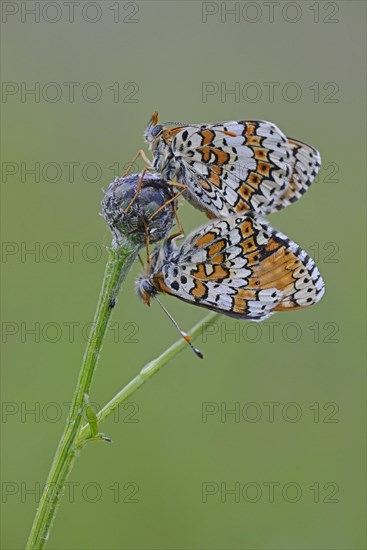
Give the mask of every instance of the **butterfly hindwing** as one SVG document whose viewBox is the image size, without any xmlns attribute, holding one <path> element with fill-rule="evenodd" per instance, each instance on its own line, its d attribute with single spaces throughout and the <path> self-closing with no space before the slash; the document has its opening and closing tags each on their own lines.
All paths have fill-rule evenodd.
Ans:
<svg viewBox="0 0 367 550">
<path fill-rule="evenodd" d="M 286 187 L 291 169 L 289 148 L 285 135 L 274 125 L 265 121 L 231 122 L 209 126 L 203 129 L 197 127 L 195 132 L 192 128 L 178 132 L 172 142 L 172 149 L 179 151 L 176 161 L 180 161 L 190 189 L 191 181 L 194 196 L 206 208 L 211 210 L 213 214 L 222 217 L 232 214 L 250 211 L 265 212 L 269 210 Z"/>
<path fill-rule="evenodd" d="M 288 137 L 288 142 L 292 150 L 292 158 L 294 159 L 291 177 L 285 191 L 275 202 L 274 209 L 279 210 L 301 198 L 307 190 L 319 172 L 321 165 L 321 159 L 320 154 L 316 149 L 311 146 L 294 139 Z"/>
<path fill-rule="evenodd" d="M 200 209 L 215 217 L 225 217 L 229 215 L 253 212 L 264 214 L 279 210 L 301 197 L 315 177 L 320 167 L 320 155 L 315 149 L 294 139 L 288 139 L 276 125 L 266 121 L 230 121 L 221 123 L 194 125 L 179 125 L 170 127 L 171 123 L 162 126 L 163 130 L 158 137 L 150 139 L 154 159 L 153 166 L 169 180 L 175 180 L 188 185 L 187 199 Z"/>
<path fill-rule="evenodd" d="M 322 297 L 324 290 L 323 281 L 312 259 L 297 245 L 273 229 L 265 221 L 245 216 L 233 216 L 207 224 L 187 237 L 179 248 L 170 250 L 164 254 L 165 259 L 155 266 L 151 278 L 156 289 L 173 295 L 183 300 L 236 317 L 255 320 L 262 320 L 276 311 L 296 309 L 314 304 Z"/>
</svg>

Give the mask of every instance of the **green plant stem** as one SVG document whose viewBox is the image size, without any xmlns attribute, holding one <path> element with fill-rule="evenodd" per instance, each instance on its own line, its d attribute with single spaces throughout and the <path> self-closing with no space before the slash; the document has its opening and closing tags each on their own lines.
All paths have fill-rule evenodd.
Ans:
<svg viewBox="0 0 367 550">
<path fill-rule="evenodd" d="M 123 247 L 110 249 L 102 286 L 98 302 L 93 325 L 84 356 L 70 412 L 56 452 L 32 527 L 26 548 L 30 550 L 40 550 L 44 548 L 47 542 L 52 524 L 63 492 L 63 488 L 77 455 L 78 447 L 75 443 L 83 421 L 83 414 L 86 402 L 86 395 L 88 395 L 106 331 L 118 292 L 138 253 L 138 248 L 126 245 Z"/>
<path fill-rule="evenodd" d="M 96 415 L 98 424 L 107 418 L 111 413 L 134 393 L 148 380 L 162 368 L 171 359 L 182 350 L 187 347 L 187 343 L 181 337 L 162 354 L 144 366 L 137 376 L 134 378 L 111 399 Z M 193 339 L 202 333 L 203 329 L 209 325 L 214 323 L 219 314 L 217 313 L 210 313 L 190 330 L 189 336 Z M 76 444 L 81 447 L 91 436 L 91 429 L 89 424 L 85 424 L 79 434 Z M 194 356 L 193 361 L 200 362 Z"/>
<path fill-rule="evenodd" d="M 83 359 L 82 365 L 70 412 L 52 464 L 26 546 L 26 550 L 41 550 L 46 546 L 51 528 L 63 493 L 64 485 L 72 469 L 75 460 L 82 446 L 90 439 L 97 439 L 95 432 L 95 426 L 104 420 L 121 404 L 127 399 L 166 364 L 166 363 L 188 345 L 182 338 L 176 342 L 158 357 L 147 364 L 134 379 L 129 382 L 97 415 L 95 419 L 82 427 L 83 413 L 89 402 L 89 392 L 104 338 L 110 318 L 119 290 L 137 255 L 138 248 L 125 248 L 111 249 L 97 306 L 92 330 Z M 213 323 L 219 314 L 211 313 L 189 331 L 189 336 L 193 339 L 199 335 L 205 327 Z"/>
</svg>

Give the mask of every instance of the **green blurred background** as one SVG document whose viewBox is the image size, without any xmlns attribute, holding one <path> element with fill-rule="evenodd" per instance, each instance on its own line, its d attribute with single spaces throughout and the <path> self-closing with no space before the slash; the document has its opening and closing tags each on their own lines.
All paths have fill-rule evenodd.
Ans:
<svg viewBox="0 0 367 550">
<path fill-rule="evenodd" d="M 365 549 L 365 434 L 364 325 L 365 81 L 364 2 L 279 2 L 272 8 L 265 2 L 75 2 L 74 21 L 65 2 L 41 2 L 39 22 L 23 10 L 34 9 L 35 2 L 3 2 L 2 52 L 4 91 L 2 100 L 3 234 L 2 490 L 2 548 L 23 548 L 36 510 L 37 492 L 45 480 L 62 430 L 83 354 L 87 325 L 92 321 L 111 236 L 99 213 L 103 189 L 143 145 L 142 132 L 154 109 L 159 111 L 161 121 L 198 122 L 253 118 L 272 120 L 288 135 L 309 142 L 321 151 L 324 164 L 318 179 L 300 202 L 270 217 L 272 224 L 306 249 L 315 258 L 326 283 L 326 295 L 318 305 L 301 312 L 279 314 L 269 319 L 275 325 L 256 325 L 220 317 L 214 333 L 197 340 L 207 359 L 202 363 L 187 349 L 135 395 L 126 407 L 102 426 L 114 443 L 89 445 L 75 465 L 47 547 L 51 549 L 233 549 Z M 177 334 L 156 303 L 148 310 L 133 293 L 134 279 L 141 270 L 137 263 L 126 282 L 117 305 L 93 385 L 91 400 L 102 406 L 150 360 L 176 340 Z M 164 303 L 186 331 L 206 312 L 165 296 Z M 192 230 L 205 219 L 185 202 L 180 210 L 185 230 Z M 23 94 L 39 82 L 39 97 Z M 39 162 L 40 177 L 24 172 Z M 213 95 L 202 96 L 208 81 Z M 237 88 L 241 96 L 224 93 Z"/>
</svg>

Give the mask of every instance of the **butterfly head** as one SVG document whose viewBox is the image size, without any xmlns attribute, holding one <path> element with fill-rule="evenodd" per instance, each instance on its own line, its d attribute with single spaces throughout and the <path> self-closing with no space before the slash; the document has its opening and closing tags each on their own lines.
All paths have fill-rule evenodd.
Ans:
<svg viewBox="0 0 367 550">
<path fill-rule="evenodd" d="M 150 306 L 150 299 L 156 295 L 157 291 L 149 279 L 145 276 L 142 276 L 137 279 L 136 284 L 136 290 L 137 294 L 144 304 Z"/>
<path fill-rule="evenodd" d="M 159 124 L 158 123 L 158 112 L 154 112 L 145 130 L 144 134 L 144 138 L 147 143 L 151 143 L 153 141 L 161 134 L 163 130 L 163 126 Z"/>
</svg>

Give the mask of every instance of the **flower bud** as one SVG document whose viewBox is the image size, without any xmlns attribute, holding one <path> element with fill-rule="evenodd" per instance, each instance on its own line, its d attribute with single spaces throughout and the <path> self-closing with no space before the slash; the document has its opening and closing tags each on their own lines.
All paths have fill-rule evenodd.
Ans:
<svg viewBox="0 0 367 550">
<path fill-rule="evenodd" d="M 114 236 L 115 244 L 120 244 L 127 240 L 133 244 L 144 246 L 146 242 L 146 234 L 148 230 L 150 243 L 154 243 L 168 236 L 173 226 L 175 216 L 174 212 L 173 201 L 163 208 L 150 220 L 153 215 L 173 197 L 170 187 L 161 178 L 158 174 L 149 173 L 144 175 L 141 188 L 133 203 L 131 204 L 137 189 L 141 174 L 131 174 L 125 177 L 117 178 L 110 184 L 102 202 L 102 214 Z"/>
</svg>

